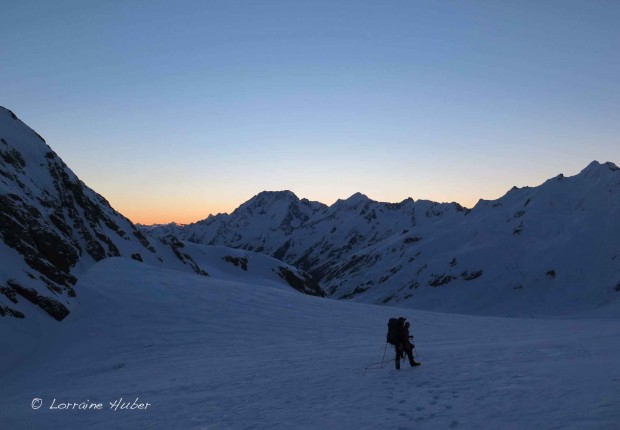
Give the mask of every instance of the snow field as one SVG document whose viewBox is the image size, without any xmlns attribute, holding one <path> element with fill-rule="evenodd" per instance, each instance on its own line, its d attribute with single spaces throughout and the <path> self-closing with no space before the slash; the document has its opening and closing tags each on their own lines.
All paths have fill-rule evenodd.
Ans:
<svg viewBox="0 0 620 430">
<path fill-rule="evenodd" d="M 60 324 L 19 325 L 10 323 L 0 327 L 2 340 L 24 338 L 19 330 L 31 330 L 32 345 L 18 345 L 9 354 L 22 358 L 10 373 L 0 367 L 0 429 L 77 429 L 333 429 L 469 429 L 490 428 L 513 429 L 617 429 L 620 425 L 620 370 L 617 365 L 620 354 L 620 320 L 554 320 L 494 318 L 435 313 L 321 299 L 282 289 L 204 277 L 158 268 L 118 257 L 97 263 L 76 284 L 80 305 Z M 409 319 L 423 366 L 411 369 L 406 363 L 399 372 L 392 366 L 393 351 L 388 347 L 386 357 L 391 362 L 382 370 L 364 370 L 369 365 L 382 359 L 388 317 L 401 315 Z M 53 398 L 60 402 L 102 402 L 103 410 L 49 410 Z M 147 410 L 109 410 L 109 403 L 121 398 L 151 403 Z M 33 397 L 44 400 L 40 410 L 31 409 Z M 9 357 L 4 347 L 0 358 Z"/>
</svg>

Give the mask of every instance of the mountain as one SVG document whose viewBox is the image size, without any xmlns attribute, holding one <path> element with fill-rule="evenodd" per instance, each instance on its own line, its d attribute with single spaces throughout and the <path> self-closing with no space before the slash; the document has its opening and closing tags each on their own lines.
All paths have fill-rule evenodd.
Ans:
<svg viewBox="0 0 620 430">
<path fill-rule="evenodd" d="M 278 244 L 284 241 L 293 233 L 303 227 L 306 222 L 319 211 L 324 210 L 327 206 L 317 202 L 312 202 L 305 199 L 300 200 L 291 191 L 263 192 L 243 204 L 230 215 L 224 214 L 209 216 L 206 220 L 196 223 L 201 227 L 194 229 L 186 225 L 170 224 L 157 226 L 143 227 L 144 231 L 152 231 L 156 237 L 167 232 L 178 235 L 180 234 L 186 239 L 193 242 L 212 245 L 235 244 L 234 247 L 241 247 L 259 252 L 265 252 L 271 250 L 271 244 Z M 258 243 L 256 246 L 243 246 L 248 243 Z M 284 254 L 276 252 L 274 257 Z"/>
<path fill-rule="evenodd" d="M 222 266 L 238 265 L 245 259 L 260 261 L 257 267 L 270 267 L 274 274 L 276 282 L 291 286 L 305 293 L 323 295 L 320 289 L 309 276 L 288 265 L 260 256 L 241 255 L 236 251 L 208 250 L 185 244 L 169 234 L 150 240 L 126 218 L 112 208 L 104 198 L 86 186 L 50 148 L 42 137 L 24 123 L 11 111 L 0 107 L 0 257 L 0 316 L 23 318 L 29 313 L 43 311 L 58 321 L 65 318 L 77 301 L 74 286 L 79 276 L 96 262 L 111 257 L 126 257 L 151 265 L 192 272 L 206 277 L 209 267 L 217 271 Z"/>
<path fill-rule="evenodd" d="M 618 170 L 612 163 L 591 165 L 574 178 L 558 176 L 535 188 L 514 189 L 497 201 L 479 203 L 472 211 L 453 204 L 406 200 L 398 204 L 376 203 L 360 193 L 329 206 L 297 199 L 291 192 L 262 193 L 232 214 L 214 216 L 199 225 L 148 228 L 148 239 L 93 191 L 84 185 L 38 136 L 9 111 L 0 109 L 0 307 L 0 422 L 4 428 L 113 428 L 117 429 L 222 428 L 397 428 L 617 428 L 620 412 L 615 406 L 619 394 L 620 308 L 618 277 Z M 386 320 L 401 315 L 410 319 L 416 356 L 422 367 L 394 370 L 394 351 L 385 344 Z M 589 319 L 498 318 L 418 311 L 396 306 L 375 306 L 353 300 L 486 313 L 575 313 L 600 317 Z M 305 272 L 251 249 L 279 255 L 313 268 L 332 287 L 332 296 L 350 300 L 323 300 L 318 286 Z M 192 233 L 213 245 L 199 244 L 178 238 Z M 208 227 L 221 235 L 210 239 Z"/>
<path fill-rule="evenodd" d="M 372 246 L 389 237 L 415 225 L 427 226 L 444 219 L 448 219 L 468 210 L 455 203 L 442 204 L 426 201 L 414 202 L 411 198 L 396 204 L 374 202 L 360 192 L 345 200 L 340 200 L 331 206 L 298 198 L 290 191 L 262 192 L 242 205 L 231 214 L 219 214 L 193 224 L 183 226 L 175 225 L 152 226 L 142 228 L 149 236 L 158 237 L 172 231 L 180 237 L 192 242 L 246 249 L 264 253 L 311 270 L 323 279 L 329 280 L 332 266 L 355 249 L 362 249 Z"/>
<path fill-rule="evenodd" d="M 385 303 L 453 312 L 516 315 L 604 312 L 607 305 L 620 299 L 620 169 L 613 163 L 599 163 L 595 161 L 573 177 L 557 176 L 536 187 L 514 188 L 501 198 L 491 201 L 482 200 L 471 210 L 454 203 L 440 203 L 408 199 L 396 204 L 376 202 L 359 193 L 329 206 L 299 198 L 289 191 L 260 193 L 231 213 L 212 216 L 203 221 L 178 227 L 175 233 L 181 238 L 198 243 L 215 244 L 265 253 L 309 272 L 333 297 L 372 303 Z M 162 226 L 143 230 L 151 237 L 157 237 Z"/>
</svg>

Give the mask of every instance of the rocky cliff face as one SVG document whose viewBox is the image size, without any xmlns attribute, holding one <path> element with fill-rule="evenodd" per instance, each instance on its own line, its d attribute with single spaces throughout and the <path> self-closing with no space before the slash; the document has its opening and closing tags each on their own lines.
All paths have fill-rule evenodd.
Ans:
<svg viewBox="0 0 620 430">
<path fill-rule="evenodd" d="M 113 209 L 105 199 L 84 185 L 37 133 L 24 124 L 14 113 L 4 108 L 0 108 L 0 235 L 3 260 L 0 282 L 0 315 L 23 317 L 27 309 L 19 303 L 26 301 L 41 308 L 57 320 L 61 320 L 69 313 L 69 303 L 76 294 L 72 287 L 80 270 L 104 258 L 125 255 L 141 260 L 155 260 L 158 254 L 150 241 L 125 218 Z"/>
<path fill-rule="evenodd" d="M 150 240 L 126 218 L 112 208 L 104 198 L 86 186 L 49 147 L 41 136 L 27 126 L 11 111 L 0 107 L 0 257 L 0 316 L 23 318 L 38 307 L 58 321 L 67 316 L 75 301 L 76 293 L 73 287 L 79 275 L 95 263 L 105 258 L 123 256 L 150 264 L 191 271 L 206 276 L 205 261 L 198 262 L 184 250 L 184 244 L 173 236 L 167 235 L 166 240 Z M 306 292 L 322 294 L 320 288 L 316 291 L 309 288 Z"/>
<path fill-rule="evenodd" d="M 517 314 L 541 313 L 550 314 L 599 309 L 620 298 L 620 171 L 613 163 L 593 162 L 575 177 L 558 176 L 537 187 L 515 188 L 496 201 L 481 201 L 471 210 L 455 204 L 443 204 L 408 199 L 397 204 L 375 202 L 360 193 L 329 206 L 298 199 L 289 191 L 261 193 L 229 215 L 211 216 L 203 221 L 178 228 L 177 234 L 190 241 L 222 245 L 263 252 L 286 261 L 311 273 L 333 297 L 367 302 L 406 305 L 425 308 L 461 312 Z M 156 238 L 158 228 L 144 230 Z"/>
</svg>

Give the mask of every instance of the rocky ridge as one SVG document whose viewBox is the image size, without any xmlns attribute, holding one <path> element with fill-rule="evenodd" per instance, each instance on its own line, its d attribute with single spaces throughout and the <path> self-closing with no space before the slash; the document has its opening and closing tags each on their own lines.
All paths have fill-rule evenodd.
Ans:
<svg viewBox="0 0 620 430">
<path fill-rule="evenodd" d="M 2 260 L 0 267 L 0 316 L 22 318 L 38 309 L 59 321 L 66 317 L 76 302 L 77 293 L 74 287 L 78 277 L 96 262 L 110 257 L 125 257 L 153 265 L 193 272 L 206 277 L 211 263 L 195 250 L 189 252 L 182 241 L 171 235 L 149 239 L 130 221 L 111 207 L 107 200 L 85 185 L 47 144 L 41 136 L 25 124 L 10 110 L 0 107 L 0 253 Z M 304 273 L 281 262 L 282 268 L 293 274 L 287 278 L 281 275 L 282 282 L 291 283 L 293 278 L 297 289 L 308 294 L 324 295 L 321 289 Z"/>
<path fill-rule="evenodd" d="M 359 193 L 330 206 L 298 198 L 290 191 L 260 193 L 230 214 L 219 214 L 193 224 L 176 227 L 175 234 L 189 241 L 251 250 L 267 254 L 305 270 L 321 283 L 331 297 L 383 304 L 393 304 L 459 312 L 517 314 L 584 312 L 603 307 L 620 299 L 620 169 L 612 162 L 600 163 L 594 161 L 574 177 L 559 175 L 536 187 L 513 188 L 505 196 L 493 201 L 481 200 L 474 208 L 468 209 L 456 204 L 407 199 L 399 203 L 376 202 Z M 158 237 L 159 227 L 143 227 L 148 237 Z"/>
</svg>

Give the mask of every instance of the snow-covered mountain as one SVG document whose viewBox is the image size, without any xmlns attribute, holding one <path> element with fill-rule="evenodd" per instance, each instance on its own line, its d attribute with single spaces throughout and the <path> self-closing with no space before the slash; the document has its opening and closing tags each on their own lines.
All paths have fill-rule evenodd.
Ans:
<svg viewBox="0 0 620 430">
<path fill-rule="evenodd" d="M 0 108 L 0 315 L 21 318 L 38 307 L 57 320 L 65 318 L 76 301 L 76 291 L 73 287 L 79 275 L 96 262 L 106 258 L 122 256 L 154 265 L 208 275 L 209 270 L 222 271 L 221 267 L 238 266 L 248 267 L 253 276 L 273 278 L 273 282 L 291 286 L 305 293 L 322 295 L 320 288 L 304 273 L 290 266 L 261 255 L 187 245 L 170 235 L 155 240 L 149 239 L 126 218 L 112 208 L 104 198 L 86 186 L 47 145 L 42 137 L 26 125 L 12 111 Z M 263 272 L 268 268 L 268 276 Z M 260 273 L 254 271 L 255 266 Z"/>
<path fill-rule="evenodd" d="M 330 206 L 298 199 L 290 192 L 262 193 L 230 215 L 218 215 L 195 225 L 146 228 L 150 239 L 75 176 L 38 136 L 7 110 L 0 109 L 0 313 L 0 377 L 0 428 L 115 428 L 119 429 L 220 428 L 510 428 L 616 429 L 620 418 L 617 407 L 620 297 L 618 273 L 618 169 L 612 164 L 594 163 L 574 178 L 557 177 L 536 188 L 513 190 L 496 202 L 481 202 L 471 211 L 457 205 L 408 200 L 398 204 L 377 203 L 360 194 Z M 488 313 L 581 312 L 617 318 L 577 319 L 496 318 L 438 313 L 315 298 L 323 292 L 307 274 L 257 250 L 313 268 L 332 288 L 332 296 L 366 301 Z M 420 367 L 394 370 L 394 353 L 385 343 L 387 318 L 402 315 L 410 319 Z M 181 240 L 178 236 L 211 243 L 207 245 Z"/>
<path fill-rule="evenodd" d="M 312 274 L 333 297 L 373 303 L 385 303 L 456 312 L 495 314 L 554 314 L 598 312 L 612 302 L 620 300 L 620 169 L 611 162 L 601 164 L 595 161 L 574 177 L 557 176 L 536 187 L 513 188 L 505 196 L 493 201 L 481 201 L 471 210 L 454 203 L 445 204 L 408 199 L 396 204 L 376 202 L 359 193 L 329 206 L 299 198 L 289 191 L 260 193 L 230 214 L 219 214 L 187 226 L 174 226 L 175 235 L 192 242 L 233 247 L 261 252 L 286 261 Z M 144 227 L 148 236 L 157 237 L 165 227 Z"/>
</svg>

